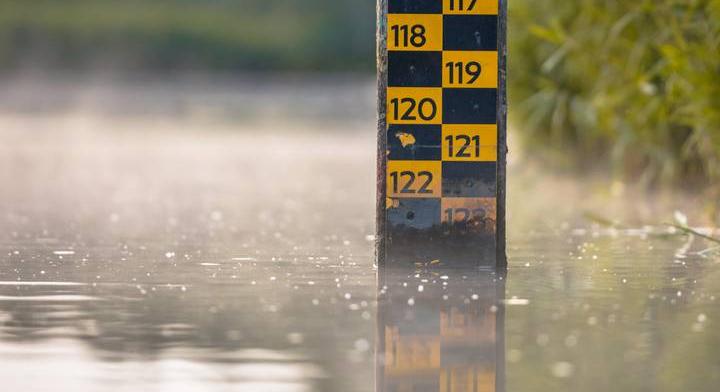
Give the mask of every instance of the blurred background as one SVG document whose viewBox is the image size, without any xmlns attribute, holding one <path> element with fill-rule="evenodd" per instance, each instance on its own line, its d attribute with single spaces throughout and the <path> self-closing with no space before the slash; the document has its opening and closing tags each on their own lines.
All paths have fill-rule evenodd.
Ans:
<svg viewBox="0 0 720 392">
<path fill-rule="evenodd" d="M 301 2 L 290 0 L 196 0 L 116 1 L 109 0 L 29 1 L 3 0 L 2 5 L 2 65 L 5 70 L 32 67 L 53 70 L 93 71 L 101 68 L 116 71 L 150 71 L 163 72 L 184 70 L 226 72 L 251 71 L 308 71 L 374 72 L 374 48 L 375 4 L 370 1 L 341 0 L 330 2 L 315 0 Z"/>
<path fill-rule="evenodd" d="M 375 0 L 0 0 L 0 347 L 2 386 L 8 390 L 46 391 L 62 385 L 73 391 L 373 391 L 377 290 L 373 267 L 376 109 Z M 720 213 L 720 0 L 510 0 L 510 51 L 509 276 L 507 282 L 506 347 L 510 391 L 714 391 L 720 380 L 718 309 L 720 250 L 715 232 Z M 445 282 L 419 274 L 405 282 L 410 291 Z"/>
<path fill-rule="evenodd" d="M 720 3 L 716 0 L 672 0 L 632 2 L 585 0 L 572 2 L 516 0 L 510 4 L 510 84 L 513 132 L 527 140 L 528 152 L 542 156 L 563 167 L 586 170 L 593 169 L 650 186 L 661 184 L 702 189 L 720 179 L 720 81 Z M 374 72 L 374 1 L 326 0 L 159 0 L 149 1 L 75 0 L 1 0 L 0 5 L 0 68 L 5 82 L 32 73 L 43 73 L 102 76 L 143 75 L 155 81 L 191 74 L 198 74 L 237 78 L 261 72 L 267 80 L 270 73 L 301 74 L 317 83 L 336 78 L 372 79 Z M 364 100 L 348 110 L 360 116 L 371 116 L 371 106 Z M 289 100 L 275 104 L 290 110 L 296 103 Z M 311 101 L 313 94 L 300 94 Z"/>
</svg>

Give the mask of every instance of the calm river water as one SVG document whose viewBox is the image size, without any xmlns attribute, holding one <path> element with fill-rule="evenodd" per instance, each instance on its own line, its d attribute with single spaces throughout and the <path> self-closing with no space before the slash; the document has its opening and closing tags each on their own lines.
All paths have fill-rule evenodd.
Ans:
<svg viewBox="0 0 720 392">
<path fill-rule="evenodd" d="M 423 265 L 377 278 L 373 262 L 375 152 L 372 83 L 344 81 L 321 84 L 290 81 L 268 85 L 247 80 L 224 83 L 210 81 L 94 83 L 80 87 L 73 81 L 36 83 L 32 81 L 6 81 L 0 100 L 0 270 L 0 389 L 7 391 L 326 391 L 331 392 L 390 391 L 717 391 L 720 379 L 720 260 L 709 242 L 679 235 L 657 225 L 668 220 L 614 188 L 606 210 L 601 201 L 588 208 L 597 191 L 553 178 L 519 158 L 511 164 L 509 271 L 445 271 L 442 267 Z M 633 223 L 608 229 L 582 217 L 590 210 Z"/>
</svg>

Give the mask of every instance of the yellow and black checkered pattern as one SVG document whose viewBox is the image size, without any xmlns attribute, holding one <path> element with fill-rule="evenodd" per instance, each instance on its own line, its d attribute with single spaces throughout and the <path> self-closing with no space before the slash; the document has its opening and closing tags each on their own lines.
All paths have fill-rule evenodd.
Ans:
<svg viewBox="0 0 720 392">
<path fill-rule="evenodd" d="M 407 284 L 408 274 L 417 273 L 414 269 L 394 270 L 382 280 L 384 289 L 378 297 L 378 330 L 381 334 L 378 340 L 378 392 L 495 392 L 504 391 L 504 312 L 498 305 L 505 292 L 504 282 L 492 275 L 464 270 L 454 273 L 448 270 L 436 270 L 437 273 L 448 273 L 447 280 L 453 283 L 451 290 L 443 285 L 429 283 L 426 290 L 418 291 L 415 285 Z M 413 298 L 413 304 L 408 304 L 409 298 Z"/>
<path fill-rule="evenodd" d="M 432 320 L 430 314 L 423 316 L 424 326 L 416 320 L 409 322 L 399 317 L 395 325 L 384 325 L 384 365 L 382 370 L 386 391 L 485 392 L 496 392 L 497 362 L 495 353 L 497 342 L 495 314 L 477 312 L 473 309 L 453 307 L 440 309 L 439 320 Z"/>
<path fill-rule="evenodd" d="M 387 131 L 387 222 L 391 244 L 393 232 L 433 230 L 451 237 L 456 233 L 493 237 L 496 233 L 498 124 L 498 0 L 388 0 L 387 39 L 387 96 L 386 109 Z"/>
</svg>

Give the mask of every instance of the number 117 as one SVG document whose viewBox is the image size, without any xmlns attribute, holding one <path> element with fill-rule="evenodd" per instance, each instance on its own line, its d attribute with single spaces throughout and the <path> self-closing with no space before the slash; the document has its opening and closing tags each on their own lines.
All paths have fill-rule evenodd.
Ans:
<svg viewBox="0 0 720 392">
<path fill-rule="evenodd" d="M 472 11 L 474 8 L 477 2 L 477 0 L 449 0 L 449 6 L 451 11 L 455 11 L 456 9 L 456 3 L 457 5 L 457 10 L 460 11 Z M 470 2 L 469 3 L 466 9 L 465 7 L 466 1 L 467 2 Z"/>
</svg>

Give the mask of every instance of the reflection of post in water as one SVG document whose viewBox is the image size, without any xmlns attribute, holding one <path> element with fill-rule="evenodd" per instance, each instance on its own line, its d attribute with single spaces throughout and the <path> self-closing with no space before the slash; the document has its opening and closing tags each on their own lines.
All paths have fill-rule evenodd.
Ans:
<svg viewBox="0 0 720 392">
<path fill-rule="evenodd" d="M 504 390 L 504 312 L 500 300 L 504 295 L 504 280 L 502 276 L 490 271 L 481 272 L 476 270 L 431 271 L 395 270 L 386 271 L 380 279 L 378 326 L 379 335 L 377 349 L 377 392 L 492 392 Z"/>
</svg>

